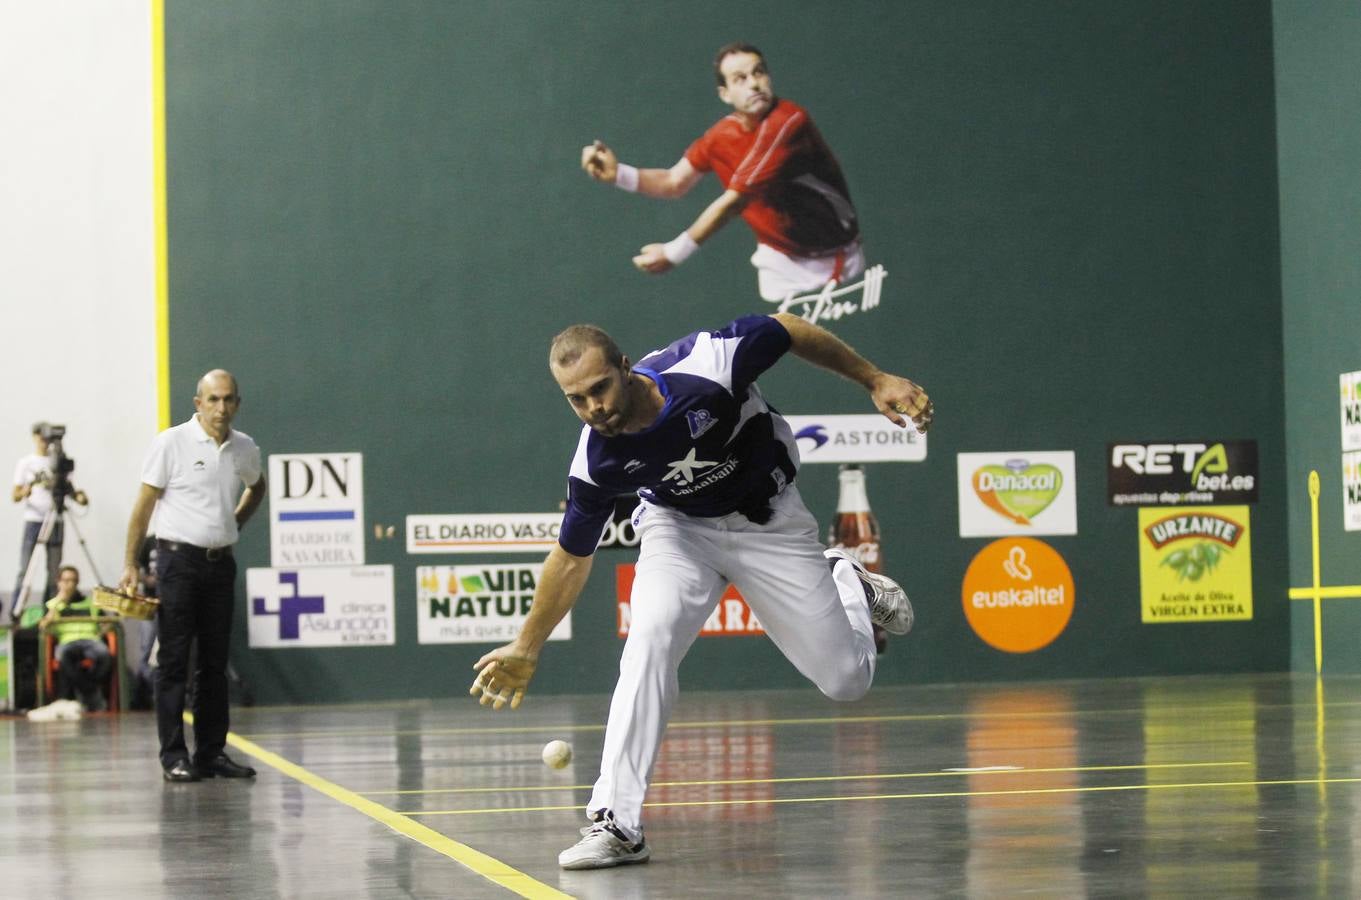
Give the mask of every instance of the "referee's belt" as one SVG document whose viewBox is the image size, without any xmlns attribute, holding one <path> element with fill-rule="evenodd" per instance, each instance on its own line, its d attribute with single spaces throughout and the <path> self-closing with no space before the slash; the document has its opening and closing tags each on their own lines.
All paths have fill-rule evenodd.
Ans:
<svg viewBox="0 0 1361 900">
<path fill-rule="evenodd" d="M 155 544 L 159 550 L 181 554 L 212 562 L 232 557 L 232 546 L 227 546 L 212 548 L 206 548 L 182 542 L 157 539 Z"/>
</svg>

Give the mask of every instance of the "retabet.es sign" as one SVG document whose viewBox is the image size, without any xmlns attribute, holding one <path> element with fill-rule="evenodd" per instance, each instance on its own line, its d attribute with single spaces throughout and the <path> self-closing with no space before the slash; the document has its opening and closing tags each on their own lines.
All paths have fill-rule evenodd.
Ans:
<svg viewBox="0 0 1361 900">
<path fill-rule="evenodd" d="M 1124 506 L 1255 503 L 1257 499 L 1258 463 L 1256 441 L 1169 441 L 1160 442 L 1108 444 L 1108 501 L 1111 505 Z"/>
</svg>

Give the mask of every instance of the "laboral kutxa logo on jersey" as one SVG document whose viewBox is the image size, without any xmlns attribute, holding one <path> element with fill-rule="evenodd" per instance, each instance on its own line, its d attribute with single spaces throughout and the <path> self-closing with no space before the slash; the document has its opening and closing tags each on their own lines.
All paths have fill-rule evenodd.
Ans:
<svg viewBox="0 0 1361 900">
<path fill-rule="evenodd" d="M 1077 533 L 1075 490 L 1075 457 L 1073 451 L 1043 451 L 1039 452 L 957 453 L 957 467 L 961 537 L 1020 535 L 1071 535 Z"/>
<path fill-rule="evenodd" d="M 1143 623 L 1201 621 L 1250 620 L 1252 616 L 1251 550 L 1248 506 L 1218 506 L 1179 509 L 1175 511 L 1146 508 L 1139 509 L 1139 548 Z"/>
<path fill-rule="evenodd" d="M 1251 440 L 1216 441 L 1204 440 L 1108 443 L 1108 503 L 1117 506 L 1141 506 L 1240 503 L 1256 503 L 1258 494 L 1258 458 L 1256 442 Z"/>
</svg>

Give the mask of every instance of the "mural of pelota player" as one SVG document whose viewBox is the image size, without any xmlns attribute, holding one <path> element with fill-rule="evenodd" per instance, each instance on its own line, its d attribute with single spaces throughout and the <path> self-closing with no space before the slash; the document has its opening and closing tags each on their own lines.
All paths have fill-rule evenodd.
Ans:
<svg viewBox="0 0 1361 900">
<path fill-rule="evenodd" d="M 764 55 L 751 44 L 736 43 L 720 48 L 714 62 L 719 98 L 733 110 L 692 143 L 678 162 L 669 169 L 639 168 L 619 162 L 614 150 L 598 140 L 583 148 L 581 164 L 588 176 L 626 191 L 664 199 L 682 198 L 712 170 L 725 189 L 691 225 L 670 242 L 645 244 L 633 261 L 639 270 L 660 275 L 684 261 L 730 220 L 739 214 L 753 231 L 759 244 L 750 262 L 757 268 L 759 294 L 769 302 L 854 279 L 866 269 L 858 220 L 841 167 L 804 107 L 775 95 Z"/>
</svg>

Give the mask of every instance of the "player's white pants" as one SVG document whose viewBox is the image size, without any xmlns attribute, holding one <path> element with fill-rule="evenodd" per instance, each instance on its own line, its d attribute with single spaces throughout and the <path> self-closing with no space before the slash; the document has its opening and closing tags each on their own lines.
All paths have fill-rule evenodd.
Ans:
<svg viewBox="0 0 1361 900">
<path fill-rule="evenodd" d="M 843 248 L 839 253 L 819 258 L 792 257 L 764 244 L 759 244 L 750 261 L 758 269 L 758 291 L 764 300 L 775 302 L 792 295 L 820 291 L 835 275 L 842 284 L 852 282 L 865 271 L 865 259 L 862 246 L 858 240 Z M 838 260 L 840 260 L 840 271 L 838 275 Z"/>
<path fill-rule="evenodd" d="M 587 811 L 612 810 L 618 826 L 636 840 L 641 832 L 641 807 L 678 688 L 677 668 L 730 581 L 737 586 L 773 642 L 789 660 L 829 698 L 848 701 L 862 698 L 873 680 L 876 662 L 872 625 L 863 586 L 848 562 L 837 563 L 834 575 L 818 538 L 819 527 L 792 484 L 771 501 L 774 513 L 766 525 L 755 525 L 740 513 L 718 518 L 695 518 L 645 502 L 635 514 L 641 545 L 631 596 L 631 624 L 621 659 L 605 737 L 600 774 Z"/>
</svg>

